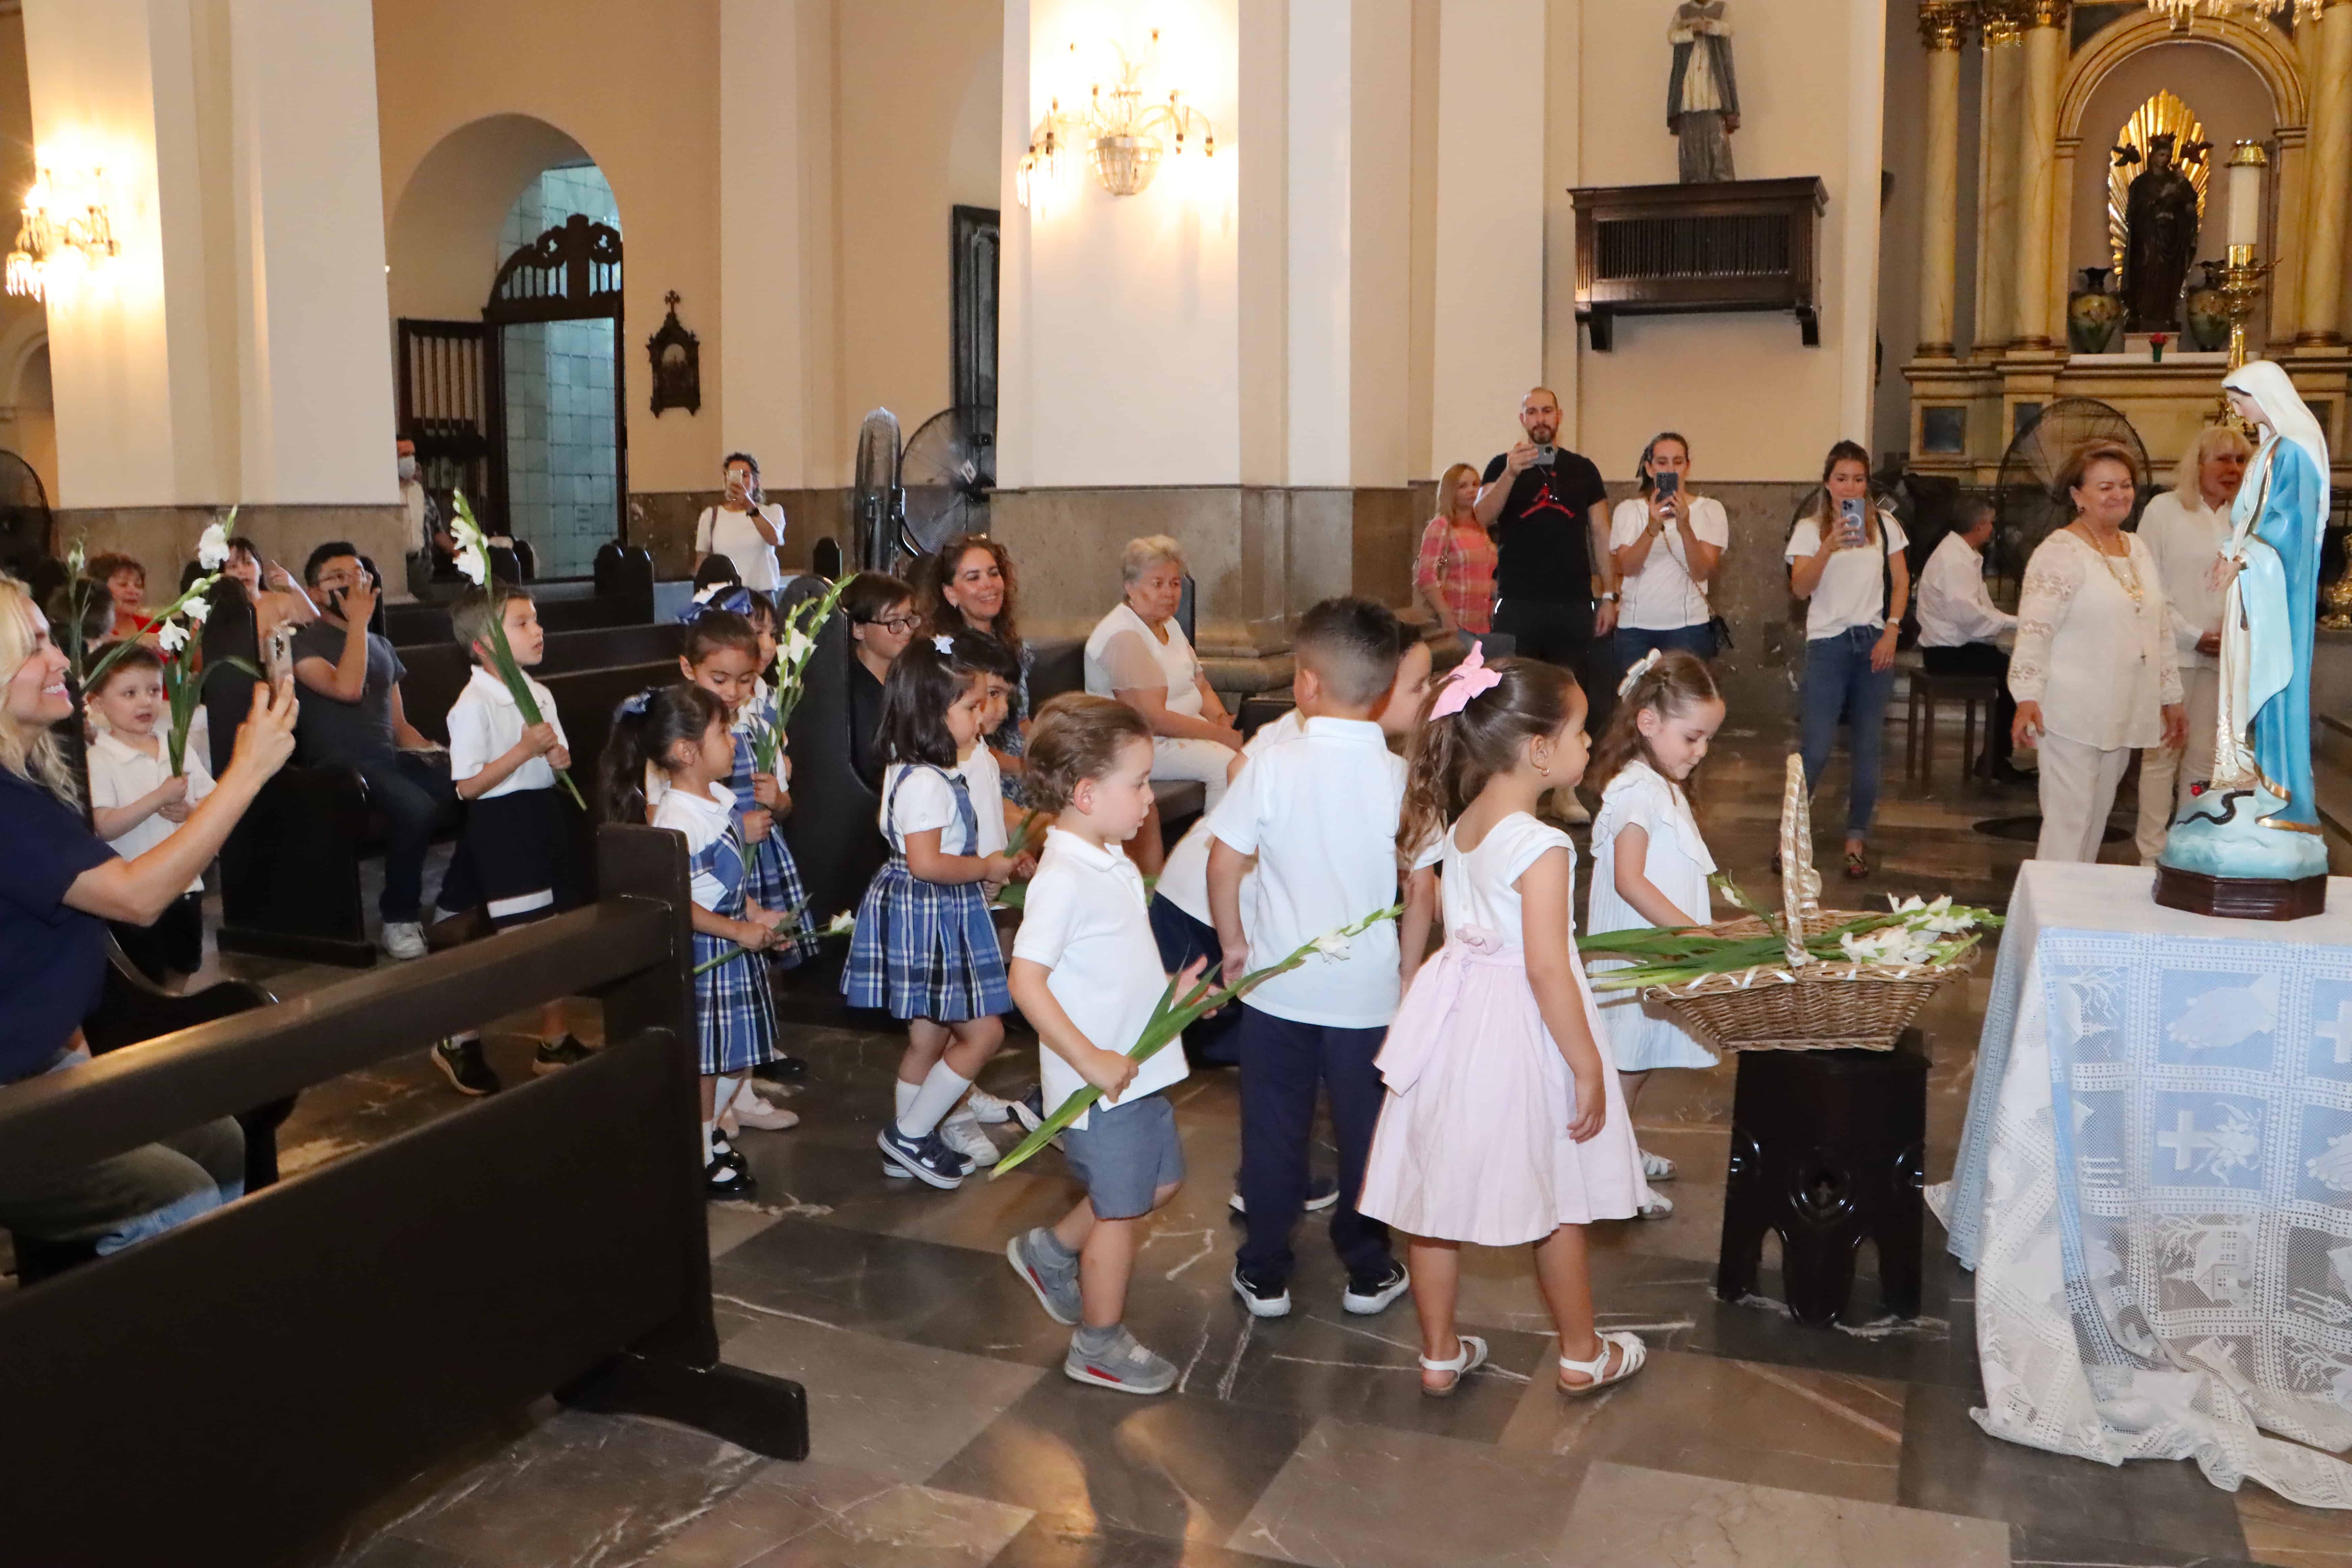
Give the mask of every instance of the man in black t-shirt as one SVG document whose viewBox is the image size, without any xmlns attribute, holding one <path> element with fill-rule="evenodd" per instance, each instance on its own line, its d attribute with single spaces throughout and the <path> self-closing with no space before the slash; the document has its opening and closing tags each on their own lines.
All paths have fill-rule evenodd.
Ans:
<svg viewBox="0 0 2352 1568">
<path fill-rule="evenodd" d="M 1608 547 L 1610 519 L 1606 490 L 1596 466 L 1576 452 L 1554 447 L 1560 416 L 1555 395 L 1538 386 L 1524 397 L 1519 416 L 1526 438 L 1488 463 L 1473 511 L 1494 537 L 1498 551 L 1494 630 L 1515 638 L 1515 653 L 1567 668 L 1592 692 L 1587 656 L 1597 639 L 1605 643 L 1615 627 L 1618 587 L 1612 555 Z M 1592 589 L 1596 571 L 1602 583 L 1597 615 Z"/>
</svg>

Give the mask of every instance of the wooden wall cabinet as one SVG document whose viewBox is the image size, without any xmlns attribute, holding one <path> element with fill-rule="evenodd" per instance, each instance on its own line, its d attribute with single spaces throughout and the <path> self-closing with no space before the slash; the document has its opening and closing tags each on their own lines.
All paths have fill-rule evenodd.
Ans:
<svg viewBox="0 0 2352 1568">
<path fill-rule="evenodd" d="M 1818 346 L 1819 215 L 1826 208 L 1827 190 L 1818 176 L 1784 179 L 1572 189 L 1576 250 L 1575 310 L 1597 353 L 1612 349 L 1615 316 L 1760 310 L 1794 312 L 1806 347 Z"/>
</svg>

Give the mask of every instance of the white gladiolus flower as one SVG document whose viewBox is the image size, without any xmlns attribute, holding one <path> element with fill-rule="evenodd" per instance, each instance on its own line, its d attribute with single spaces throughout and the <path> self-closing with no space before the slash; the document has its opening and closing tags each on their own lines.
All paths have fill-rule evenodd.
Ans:
<svg viewBox="0 0 2352 1568">
<path fill-rule="evenodd" d="M 489 575 L 489 564 L 486 551 L 478 547 L 461 550 L 454 562 L 459 573 L 478 587 L 486 585 Z"/>
<path fill-rule="evenodd" d="M 190 621 L 201 626 L 208 618 L 212 606 L 210 600 L 200 592 L 196 596 L 189 598 L 183 607 L 183 612 Z M 199 587 L 209 586 L 201 584 Z"/>
<path fill-rule="evenodd" d="M 826 936 L 837 936 L 850 934 L 854 930 L 856 922 L 854 912 L 845 910 L 835 915 L 824 930 Z"/>
<path fill-rule="evenodd" d="M 1318 937 L 1311 944 L 1318 954 L 1328 959 L 1345 959 L 1349 949 L 1351 938 L 1345 933 L 1335 932 Z"/>
<path fill-rule="evenodd" d="M 787 666 L 796 668 L 806 659 L 814 646 L 814 639 L 803 632 L 795 629 L 788 637 L 783 647 L 783 658 Z"/>
<path fill-rule="evenodd" d="M 203 531 L 197 549 L 197 560 L 205 572 L 216 572 L 226 563 L 230 552 L 226 528 L 222 522 L 215 521 Z"/>
<path fill-rule="evenodd" d="M 188 643 L 189 636 L 186 626 L 176 620 L 164 622 L 157 630 L 156 636 L 161 650 L 166 654 L 176 654 Z"/>
</svg>

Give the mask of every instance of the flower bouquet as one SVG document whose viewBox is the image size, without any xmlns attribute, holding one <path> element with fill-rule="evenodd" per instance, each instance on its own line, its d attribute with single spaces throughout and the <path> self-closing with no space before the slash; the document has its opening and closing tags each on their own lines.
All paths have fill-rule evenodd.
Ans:
<svg viewBox="0 0 2352 1568">
<path fill-rule="evenodd" d="M 854 574 L 846 573 L 820 595 L 803 600 L 781 616 L 778 626 L 778 652 L 772 721 L 753 722 L 749 731 L 755 771 L 777 777 L 786 726 L 805 693 L 805 668 L 816 647 L 816 639 Z"/>
<path fill-rule="evenodd" d="M 1181 1003 L 1175 994 L 1181 976 L 1171 976 L 1138 1040 L 1124 1053 L 1138 1063 L 1145 1061 L 1179 1037 L 1182 1029 L 1207 1014 L 1236 1001 L 1270 978 L 1295 970 L 1317 955 L 1332 958 L 1343 957 L 1352 938 L 1381 922 L 1401 917 L 1402 905 L 1383 909 L 1303 945 L 1273 965 L 1250 973 L 1230 986 L 1219 987 L 1206 978 L 1199 979 Z M 999 1161 L 989 1177 L 992 1181 L 1036 1153 L 1100 1098 L 1102 1090 L 1090 1086 L 1072 1094 L 1025 1139 Z"/>
<path fill-rule="evenodd" d="M 855 929 L 855 915 L 849 911 L 843 911 L 833 918 L 824 928 L 810 934 L 820 941 L 850 935 Z M 780 936 L 799 936 L 806 932 L 803 906 L 789 912 L 771 928 Z M 697 964 L 691 973 L 698 977 L 747 955 L 754 950 L 738 945 L 730 952 Z"/>
<path fill-rule="evenodd" d="M 488 540 L 461 490 L 453 492 L 454 516 L 448 527 L 456 545 L 455 566 L 478 589 L 488 589 L 492 578 Z M 487 617 L 490 658 L 516 704 L 526 727 L 545 721 L 530 684 L 515 659 L 506 637 L 502 611 Z M 556 780 L 584 812 L 587 805 L 566 769 L 552 768 Z"/>
<path fill-rule="evenodd" d="M 1725 1048 L 1890 1048 L 1940 985 L 1967 973 L 1972 950 L 2002 919 L 1989 910 L 1954 904 L 1950 899 L 1890 900 L 1888 912 L 1826 911 L 1818 908 L 1819 879 L 1811 867 L 1809 809 L 1801 759 L 1790 757 L 1781 831 L 1785 900 L 1779 918 L 1750 901 L 1724 878 L 1712 879 L 1742 916 L 1688 931 L 1652 929 L 1592 934 L 1578 940 L 1580 952 L 1633 960 L 1630 966 L 1591 974 L 1596 990 L 1639 989 L 1644 1000 L 1664 1005 L 1685 1027 Z"/>
<path fill-rule="evenodd" d="M 236 512 L 233 507 L 226 516 L 208 525 L 200 538 L 196 557 L 204 574 L 154 616 L 152 626 L 163 666 L 163 680 L 170 714 L 165 738 L 165 758 L 172 776 L 184 773 L 185 746 L 205 684 L 215 668 L 234 668 L 257 680 L 266 679 L 249 661 L 230 657 L 199 670 L 196 637 L 212 609 L 210 595 L 229 556 L 228 531 Z M 95 693 L 131 644 L 126 639 L 110 650 L 80 678 L 85 697 Z M 81 653 L 79 604 L 68 652 L 79 668 Z M 78 542 L 68 557 L 68 564 L 79 574 L 81 547 Z"/>
</svg>

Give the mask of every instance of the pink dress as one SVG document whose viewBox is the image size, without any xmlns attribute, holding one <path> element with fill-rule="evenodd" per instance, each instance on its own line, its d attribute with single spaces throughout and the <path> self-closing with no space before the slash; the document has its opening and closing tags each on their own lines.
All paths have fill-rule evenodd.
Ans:
<svg viewBox="0 0 2352 1568">
<path fill-rule="evenodd" d="M 1496 823 L 1474 850 L 1462 851 L 1451 833 L 1421 863 L 1442 865 L 1446 942 L 1416 975 L 1377 1059 L 1388 1092 L 1370 1152 L 1358 1209 L 1412 1235 L 1495 1247 L 1541 1240 L 1560 1225 L 1633 1216 L 1643 1189 L 1640 1159 L 1605 1034 L 1580 962 L 1573 970 L 1588 1025 L 1601 1056 L 1607 1115 L 1600 1133 L 1580 1144 L 1567 1135 L 1574 1112 L 1574 1081 L 1540 1015 L 1527 974 L 1517 880 L 1542 854 L 1558 847 L 1575 857 L 1570 838 L 1524 813 Z"/>
</svg>

